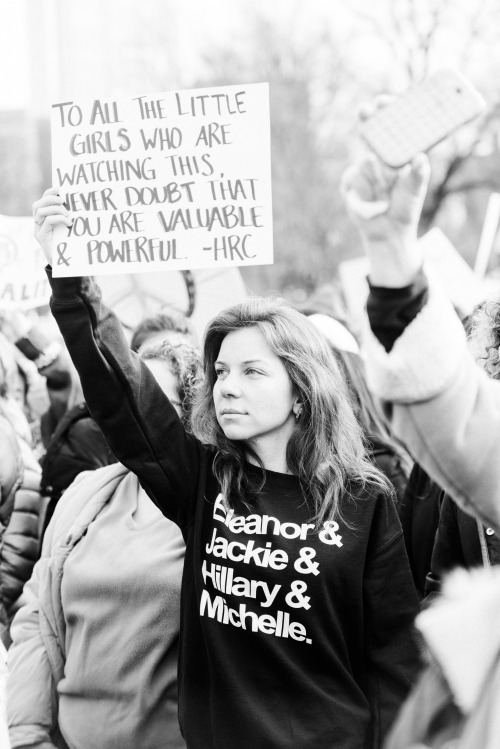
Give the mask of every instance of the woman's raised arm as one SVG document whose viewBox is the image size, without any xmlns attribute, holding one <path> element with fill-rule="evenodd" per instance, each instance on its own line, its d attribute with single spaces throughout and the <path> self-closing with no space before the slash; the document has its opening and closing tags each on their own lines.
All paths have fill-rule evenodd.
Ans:
<svg viewBox="0 0 500 749">
<path fill-rule="evenodd" d="M 183 528 L 188 523 L 195 498 L 196 481 L 200 462 L 209 459 L 201 445 L 186 433 L 177 414 L 146 365 L 130 349 L 117 316 L 103 304 L 97 284 L 90 277 L 53 278 L 51 268 L 46 268 L 52 289 L 51 309 L 81 380 L 84 395 L 92 415 L 117 459 L 137 475 L 147 492 L 164 513 Z M 70 224 L 69 215 L 52 187 L 34 204 L 35 236 L 42 246 L 45 256 L 50 259 L 54 226 Z"/>
</svg>

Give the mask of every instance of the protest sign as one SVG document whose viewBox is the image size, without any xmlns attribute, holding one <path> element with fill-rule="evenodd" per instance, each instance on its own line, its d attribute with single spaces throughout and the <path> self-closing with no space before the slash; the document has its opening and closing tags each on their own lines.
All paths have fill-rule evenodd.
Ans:
<svg viewBox="0 0 500 749">
<path fill-rule="evenodd" d="M 74 220 L 70 230 L 60 226 L 55 233 L 53 268 L 55 276 L 91 275 L 252 265 L 272 263 L 272 215 L 268 84 L 254 84 L 162 93 L 112 100 L 69 100 L 52 105 L 52 138 L 53 182 L 65 200 Z"/>
<path fill-rule="evenodd" d="M 41 249 L 33 235 L 33 217 L 12 217 L 0 215 L 0 310 L 27 310 L 48 304 L 50 293 L 50 287 L 44 270 L 45 260 Z"/>
</svg>

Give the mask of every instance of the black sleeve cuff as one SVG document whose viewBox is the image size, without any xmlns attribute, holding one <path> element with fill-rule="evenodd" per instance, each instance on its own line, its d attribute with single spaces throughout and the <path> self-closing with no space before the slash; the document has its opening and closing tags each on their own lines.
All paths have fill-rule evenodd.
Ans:
<svg viewBox="0 0 500 749">
<path fill-rule="evenodd" d="M 411 284 L 401 288 L 392 288 L 373 286 L 368 279 L 370 289 L 367 304 L 367 309 L 370 326 L 374 334 L 388 353 L 391 350 L 395 342 L 409 324 L 427 303 L 429 290 L 427 278 L 422 268 Z"/>
<path fill-rule="evenodd" d="M 48 264 L 45 269 L 52 291 L 52 300 L 55 302 L 67 302 L 74 301 L 81 298 L 81 290 L 88 280 L 86 277 L 63 277 L 61 278 L 52 276 L 52 267 Z"/>
</svg>

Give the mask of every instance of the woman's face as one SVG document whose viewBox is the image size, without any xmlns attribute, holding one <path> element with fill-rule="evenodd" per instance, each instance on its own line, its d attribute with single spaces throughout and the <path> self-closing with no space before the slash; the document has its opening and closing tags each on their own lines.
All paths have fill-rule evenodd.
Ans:
<svg viewBox="0 0 500 749">
<path fill-rule="evenodd" d="M 295 419 L 292 409 L 295 401 L 292 384 L 283 362 L 272 350 L 258 327 L 252 326 L 229 333 L 223 340 L 215 366 L 217 377 L 213 390 L 214 403 L 217 419 L 226 437 L 232 440 L 245 440 L 259 453 L 258 446 L 263 439 L 282 443 L 285 448 L 293 430 Z"/>
<path fill-rule="evenodd" d="M 179 391 L 177 376 L 171 370 L 169 365 L 166 361 L 158 359 L 148 359 L 144 361 L 163 391 L 177 411 L 180 418 L 183 414 Z"/>
</svg>

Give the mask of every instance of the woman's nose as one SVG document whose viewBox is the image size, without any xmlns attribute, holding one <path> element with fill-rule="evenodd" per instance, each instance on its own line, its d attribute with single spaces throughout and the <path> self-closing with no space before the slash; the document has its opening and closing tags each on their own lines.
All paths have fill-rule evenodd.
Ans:
<svg viewBox="0 0 500 749">
<path fill-rule="evenodd" d="M 220 386 L 220 392 L 223 397 L 238 397 L 240 394 L 240 387 L 238 379 L 236 375 L 231 374 L 227 374 L 225 378 L 221 381 Z"/>
</svg>

